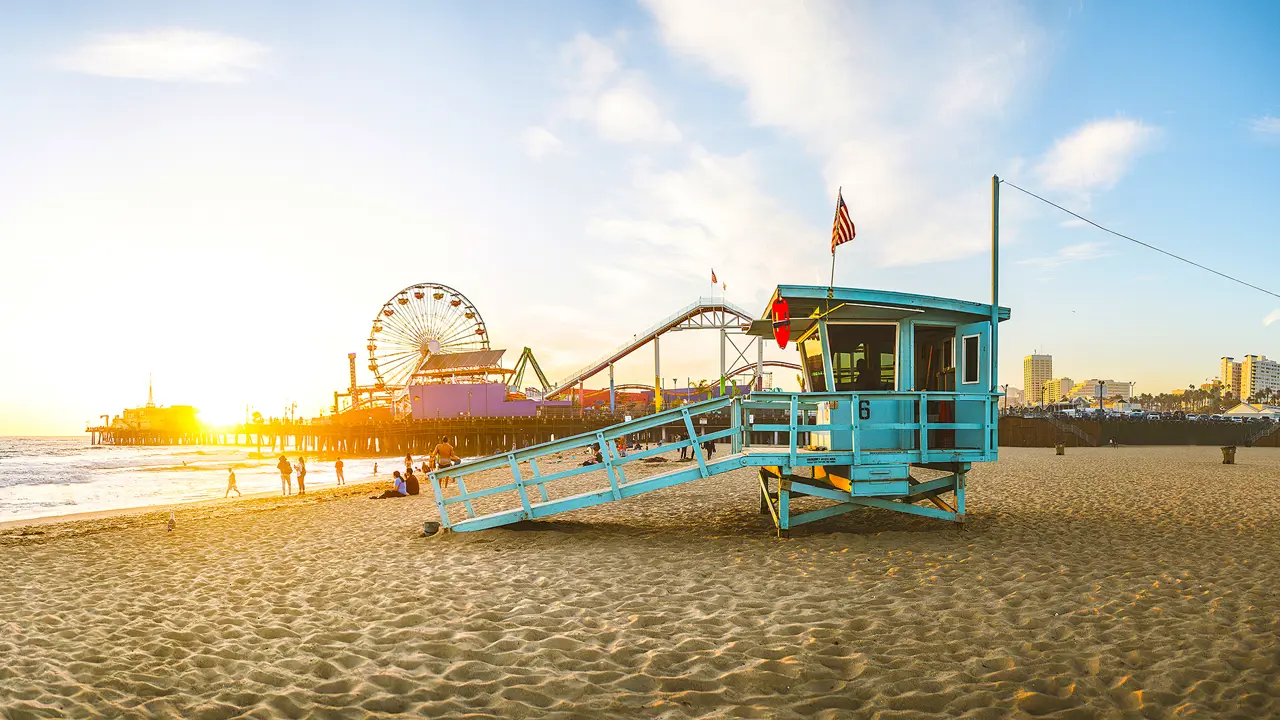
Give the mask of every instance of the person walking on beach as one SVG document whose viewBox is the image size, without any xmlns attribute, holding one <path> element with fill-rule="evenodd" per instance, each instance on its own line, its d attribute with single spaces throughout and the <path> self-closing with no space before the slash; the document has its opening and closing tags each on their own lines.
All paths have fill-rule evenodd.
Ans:
<svg viewBox="0 0 1280 720">
<path fill-rule="evenodd" d="M 407 453 L 405 457 L 405 467 L 406 473 L 412 469 L 413 464 L 412 455 Z"/>
<path fill-rule="evenodd" d="M 305 495 L 305 478 L 306 472 L 305 459 L 300 456 L 296 467 L 297 479 L 299 490 L 298 495 Z"/>
<path fill-rule="evenodd" d="M 448 437 L 442 436 L 439 443 L 435 446 L 433 454 L 435 467 L 438 469 L 443 469 L 455 465 L 460 464 L 461 460 L 455 453 L 454 448 L 448 441 Z"/>
<path fill-rule="evenodd" d="M 292 485 L 291 480 L 292 470 L 292 466 L 284 455 L 281 455 L 278 462 L 277 467 L 281 475 L 282 485 L 282 495 L 286 496 L 292 494 Z"/>
<path fill-rule="evenodd" d="M 345 483 L 343 472 L 343 462 L 341 458 L 338 458 L 335 462 L 334 466 L 338 485 L 340 486 Z"/>
<path fill-rule="evenodd" d="M 453 446 L 448 441 L 447 436 L 442 436 L 439 443 L 435 446 L 431 459 L 433 467 L 438 471 L 461 463 L 461 459 L 455 453 Z M 452 479 L 447 476 L 440 477 L 441 488 L 447 488 Z"/>
<path fill-rule="evenodd" d="M 680 448 L 680 460 L 683 461 L 688 459 L 688 455 L 689 447 L 682 445 Z M 676 442 L 683 442 L 684 437 L 682 434 L 677 436 Z"/>
<path fill-rule="evenodd" d="M 229 468 L 228 485 L 226 493 L 224 493 L 224 499 L 229 496 L 229 493 L 233 490 L 237 492 L 238 497 L 242 496 L 242 494 L 238 489 L 236 483 L 236 477 L 233 469 Z"/>
</svg>

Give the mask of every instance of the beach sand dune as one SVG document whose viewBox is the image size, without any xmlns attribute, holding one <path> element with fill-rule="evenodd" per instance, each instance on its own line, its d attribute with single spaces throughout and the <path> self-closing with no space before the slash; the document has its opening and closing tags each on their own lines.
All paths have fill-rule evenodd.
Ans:
<svg viewBox="0 0 1280 720">
<path fill-rule="evenodd" d="M 1223 466 L 1217 448 L 1071 448 L 1063 458 L 1046 449 L 1004 449 L 999 464 L 979 466 L 970 475 L 968 527 L 867 509 L 802 527 L 780 542 L 759 510 L 753 473 L 741 472 L 509 529 L 423 538 L 422 521 L 436 518 L 430 496 L 371 502 L 369 484 L 297 498 L 261 498 L 180 509 L 175 532 L 165 531 L 162 512 L 0 530 L 0 715 L 7 717 L 432 717 L 553 718 L 1272 717 L 1280 710 L 1280 451 L 1241 448 L 1237 465 Z"/>
</svg>

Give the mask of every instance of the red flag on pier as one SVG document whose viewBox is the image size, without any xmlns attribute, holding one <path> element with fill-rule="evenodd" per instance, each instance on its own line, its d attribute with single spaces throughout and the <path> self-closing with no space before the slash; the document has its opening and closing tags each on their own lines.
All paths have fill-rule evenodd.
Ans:
<svg viewBox="0 0 1280 720">
<path fill-rule="evenodd" d="M 711 281 L 713 285 L 717 283 L 717 278 L 713 268 L 711 270 Z"/>
<path fill-rule="evenodd" d="M 843 200 L 841 189 L 838 193 L 836 211 L 833 226 L 831 245 L 833 255 L 837 246 L 855 238 L 855 228 L 849 216 L 847 206 Z"/>
</svg>

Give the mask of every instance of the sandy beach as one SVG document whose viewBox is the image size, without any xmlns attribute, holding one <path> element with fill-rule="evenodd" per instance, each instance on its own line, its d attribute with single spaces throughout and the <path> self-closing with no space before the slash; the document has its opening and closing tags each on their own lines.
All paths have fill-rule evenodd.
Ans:
<svg viewBox="0 0 1280 720">
<path fill-rule="evenodd" d="M 422 522 L 436 517 L 430 496 L 371 502 L 374 484 L 315 490 L 303 498 L 264 497 L 182 506 L 171 534 L 162 509 L 0 528 L 4 581 L 0 586 L 0 713 L 6 717 L 384 717 L 570 718 L 1261 717 L 1280 715 L 1280 451 L 1242 448 L 1233 467 L 1213 447 L 1127 448 L 1002 450 L 1001 462 L 971 472 L 967 527 L 871 509 L 798 528 L 788 540 L 774 539 L 769 519 L 759 515 L 754 474 L 742 471 L 512 529 L 423 538 Z"/>
</svg>

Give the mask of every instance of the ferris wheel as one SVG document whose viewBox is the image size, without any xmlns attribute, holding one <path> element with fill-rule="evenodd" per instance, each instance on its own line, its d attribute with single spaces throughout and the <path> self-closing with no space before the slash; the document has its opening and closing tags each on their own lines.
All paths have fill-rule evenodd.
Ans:
<svg viewBox="0 0 1280 720">
<path fill-rule="evenodd" d="M 378 387 L 403 387 L 432 355 L 489 349 L 489 337 L 479 310 L 461 293 L 445 285 L 434 283 L 425 283 L 407 287 L 389 299 L 379 310 L 373 321 L 367 348 L 369 355 L 368 369 L 373 373 Z"/>
</svg>

